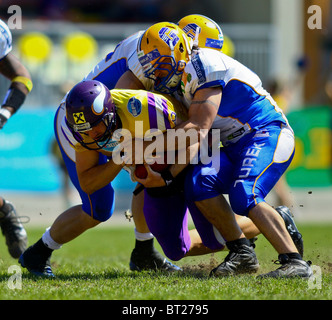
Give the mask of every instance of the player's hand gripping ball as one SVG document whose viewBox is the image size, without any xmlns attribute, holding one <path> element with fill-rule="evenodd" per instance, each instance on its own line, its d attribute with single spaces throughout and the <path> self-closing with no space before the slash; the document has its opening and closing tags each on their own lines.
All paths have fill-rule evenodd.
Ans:
<svg viewBox="0 0 332 320">
<path fill-rule="evenodd" d="M 146 178 L 148 174 L 144 164 L 137 164 L 134 172 L 137 178 L 142 179 L 146 179 Z M 170 165 L 166 163 L 167 158 L 165 153 L 164 164 L 155 162 L 151 164 L 150 165 L 150 166 L 152 170 L 160 173 L 169 167 Z"/>
</svg>

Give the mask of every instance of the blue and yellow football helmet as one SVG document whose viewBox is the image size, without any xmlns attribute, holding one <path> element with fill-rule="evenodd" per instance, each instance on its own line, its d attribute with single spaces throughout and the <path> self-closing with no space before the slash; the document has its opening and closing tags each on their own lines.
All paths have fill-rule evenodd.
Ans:
<svg viewBox="0 0 332 320">
<path fill-rule="evenodd" d="M 176 91 L 179 85 L 183 71 L 190 58 L 192 46 L 192 41 L 182 29 L 178 25 L 167 22 L 162 22 L 153 25 L 145 31 L 140 40 L 138 46 L 138 58 L 143 68 L 145 77 L 149 78 L 154 80 L 154 89 L 159 92 L 170 93 Z"/>
<path fill-rule="evenodd" d="M 220 51 L 222 50 L 224 40 L 223 33 L 220 27 L 216 22 L 209 18 L 205 16 L 197 14 L 192 14 L 182 18 L 177 24 L 187 35 L 194 40 L 195 44 L 202 48 L 209 48 L 214 49 Z"/>
</svg>

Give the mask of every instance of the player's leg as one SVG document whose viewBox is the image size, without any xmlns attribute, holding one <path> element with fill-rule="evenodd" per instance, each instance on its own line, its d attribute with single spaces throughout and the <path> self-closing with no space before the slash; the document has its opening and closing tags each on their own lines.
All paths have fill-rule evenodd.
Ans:
<svg viewBox="0 0 332 320">
<path fill-rule="evenodd" d="M 137 194 L 133 195 L 132 202 L 132 211 L 133 217 L 135 224 L 135 246 L 131 254 L 130 263 L 130 269 L 134 271 L 144 270 L 151 269 L 158 269 L 170 271 L 176 271 L 180 269 L 166 260 L 164 256 L 157 251 L 154 246 L 154 234 L 152 234 L 147 224 L 144 214 L 144 202 L 145 192 L 142 191 Z M 151 213 L 150 209 L 146 209 Z"/>
<path fill-rule="evenodd" d="M 238 224 L 242 231 L 245 235 L 247 239 L 253 239 L 262 233 L 260 231 L 257 227 L 252 221 L 252 220 L 247 217 L 241 216 L 235 214 L 235 218 Z"/>
<path fill-rule="evenodd" d="M 71 180 L 81 196 L 82 204 L 70 208 L 59 215 L 50 228 L 48 228 L 39 240 L 33 245 L 28 248 L 20 257 L 19 262 L 31 272 L 37 275 L 53 276 L 50 264 L 51 255 L 54 250 L 60 249 L 62 245 L 74 239 L 87 230 L 110 218 L 114 209 L 114 190 L 110 184 L 90 195 L 88 195 L 82 191 L 78 182 L 75 163 L 68 158 L 64 157 Z"/>
<path fill-rule="evenodd" d="M 233 209 L 237 214 L 248 216 L 272 245 L 278 253 L 283 267 L 264 276 L 288 277 L 297 276 L 309 276 L 312 272 L 309 266 L 302 258 L 298 251 L 290 234 L 286 229 L 285 222 L 281 216 L 276 210 L 266 203 L 264 199 L 287 168 L 291 162 L 294 152 L 294 137 L 290 128 L 276 124 L 271 124 L 262 130 L 243 138 L 242 143 L 229 149 L 229 155 L 237 166 L 234 171 L 235 175 L 234 183 L 230 190 L 229 197 Z"/>
<path fill-rule="evenodd" d="M 51 269 L 50 263 L 50 259 L 53 251 L 61 248 L 62 245 L 76 238 L 86 230 L 95 226 L 101 222 L 110 218 L 114 209 L 114 190 L 110 184 L 91 195 L 86 194 L 81 188 L 79 182 L 77 174 L 74 151 L 68 144 L 66 139 L 62 135 L 61 130 L 57 130 L 57 122 L 55 121 L 55 131 L 58 144 L 71 181 L 79 193 L 82 201 L 82 205 L 72 207 L 62 213 L 54 222 L 51 227 L 47 229 L 40 239 L 33 245 L 28 248 L 20 257 L 19 262 L 31 272 L 37 275 L 54 276 Z M 107 158 L 100 154 L 100 162 L 106 162 Z M 58 119 L 57 118 L 60 107 L 54 120 Z"/>
<path fill-rule="evenodd" d="M 238 225 L 233 212 L 222 194 L 227 192 L 227 188 L 231 179 L 232 165 L 221 149 L 220 154 L 214 156 L 220 157 L 219 162 L 213 161 L 208 165 L 198 165 L 191 168 L 188 173 L 186 179 L 186 198 L 193 218 L 199 217 L 199 213 L 195 214 L 197 210 L 201 213 L 210 224 L 210 229 L 213 224 L 226 241 L 226 245 L 230 252 L 224 261 L 216 268 L 212 271 L 210 275 L 223 276 L 247 272 L 256 272 L 259 266 L 255 253 L 250 241 L 246 238 L 243 232 Z M 197 224 L 196 226 L 201 236 L 204 244 L 204 236 L 209 235 L 213 235 L 212 231 L 200 232 Z M 213 167 L 213 163 L 220 163 L 218 170 Z"/>
<path fill-rule="evenodd" d="M 207 226 L 208 230 L 202 231 L 203 235 L 202 237 L 204 238 L 208 237 L 210 239 L 203 241 L 197 229 L 193 229 L 189 230 L 189 233 L 191 241 L 191 245 L 189 250 L 185 256 L 194 256 L 207 254 L 224 250 L 228 250 L 225 245 L 225 241 L 216 228 L 206 220 L 206 222 L 202 224 Z M 261 233 L 255 225 L 249 218 L 236 215 L 236 220 L 238 224 L 242 231 L 252 244 L 257 240 L 257 236 L 261 234 Z M 196 227 L 201 230 L 203 227 Z M 204 219 L 206 218 L 201 214 Z M 212 247 L 210 241 L 212 241 Z M 222 245 L 219 247 L 220 243 Z M 197 223 L 194 225 L 197 226 Z"/>
<path fill-rule="evenodd" d="M 178 260 L 184 257 L 191 245 L 190 238 L 188 231 L 187 210 L 182 194 L 177 194 L 158 197 L 151 195 L 148 190 L 144 190 L 144 214 L 149 229 L 156 238 L 163 250 L 166 256 L 172 260 Z M 179 270 L 179 268 L 173 265 L 172 269 Z M 169 264 L 165 260 L 166 263 L 165 268 Z"/>
<path fill-rule="evenodd" d="M 191 245 L 189 250 L 186 254 L 186 256 L 190 256 L 201 255 L 219 251 L 226 249 L 224 238 L 220 234 L 216 227 L 211 224 L 196 206 L 192 203 L 188 203 L 188 208 L 192 218 L 194 224 L 196 228 L 189 231 L 191 241 Z"/>
<path fill-rule="evenodd" d="M 197 230 L 198 229 L 191 229 L 190 231 L 189 229 L 189 234 L 191 242 L 190 248 L 189 249 L 185 256 L 185 257 L 190 256 L 195 256 L 209 254 L 211 253 L 220 251 L 224 249 L 224 246 L 219 249 L 212 249 L 205 246 L 202 240 L 200 235 Z"/>
</svg>

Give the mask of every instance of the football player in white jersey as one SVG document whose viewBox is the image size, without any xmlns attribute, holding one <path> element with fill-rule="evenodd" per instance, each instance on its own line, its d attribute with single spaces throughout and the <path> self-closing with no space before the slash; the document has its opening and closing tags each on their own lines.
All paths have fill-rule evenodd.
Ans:
<svg viewBox="0 0 332 320">
<path fill-rule="evenodd" d="M 11 53 L 12 49 L 12 35 L 7 25 L 0 19 L 0 73 L 5 77 L 11 81 L 10 86 L 2 103 L 0 111 L 0 130 L 3 128 L 11 116 L 21 107 L 25 100 L 26 96 L 32 89 L 32 83 L 30 75 L 28 71 L 22 63 Z M 27 235 L 25 230 L 23 227 L 15 209 L 12 203 L 0 197 L 0 227 L 6 239 L 6 243 L 10 253 L 13 258 L 18 258 L 26 248 L 27 244 Z"/>
<path fill-rule="evenodd" d="M 113 199 L 114 195 L 112 185 L 107 186 L 109 195 L 105 196 L 105 190 L 98 190 L 92 197 L 83 191 L 78 182 L 75 151 L 71 145 L 67 129 L 63 128 L 64 104 L 65 99 L 63 99 L 56 114 L 54 131 L 60 150 L 71 180 L 81 196 L 82 204 L 70 208 L 63 212 L 46 231 L 40 239 L 25 252 L 20 261 L 26 267 L 34 274 L 44 276 L 54 276 L 50 264 L 50 260 L 53 250 L 59 249 L 64 244 L 74 239 L 87 230 L 110 218 L 114 209 L 114 201 L 99 201 L 99 199 Z M 110 89 L 117 88 L 139 89 L 152 88 L 149 79 L 145 78 L 136 53 L 138 41 L 144 32 L 140 31 L 124 40 L 117 45 L 114 51 L 107 54 L 105 58 L 98 63 L 83 80 L 99 80 Z M 149 230 L 142 211 L 140 207 L 143 200 L 141 194 L 134 198 L 132 208 L 135 225 L 135 235 L 136 239 L 135 246 L 130 259 L 130 266 L 131 270 L 153 269 L 178 270 L 178 268 L 165 259 L 153 246 L 153 235 Z M 100 161 L 106 161 L 101 154 Z"/>
<path fill-rule="evenodd" d="M 220 161 L 213 161 L 207 165 L 194 166 L 186 182 L 187 196 L 217 228 L 227 241 L 230 252 L 225 260 L 210 273 L 214 276 L 222 276 L 239 273 L 256 268 L 257 262 L 241 229 L 229 226 L 233 223 L 232 211 L 225 204 L 222 194 L 228 193 L 232 210 L 237 214 L 249 217 L 269 241 L 278 253 L 278 258 L 282 266 L 276 270 L 261 276 L 266 277 L 309 277 L 313 274 L 309 264 L 303 260 L 286 228 L 285 224 L 279 213 L 263 200 L 290 164 L 294 154 L 294 134 L 283 112 L 263 88 L 261 81 L 257 75 L 239 62 L 215 50 L 198 48 L 192 53 L 188 46 L 181 44 L 182 30 L 172 23 L 158 23 L 147 29 L 141 38 L 138 50 L 138 56 L 144 70 L 144 76 L 150 80 L 156 91 L 168 93 L 178 93 L 183 102 L 188 107 L 189 119 L 177 127 L 187 131 L 194 129 L 199 132 L 201 141 L 208 129 L 217 129 L 222 147 L 218 155 Z M 147 178 L 145 186 L 149 187 L 157 184 L 150 184 Z M 220 168 L 213 167 L 214 163 L 220 163 Z"/>
<path fill-rule="evenodd" d="M 77 176 L 75 151 L 70 145 L 70 139 L 66 135 L 67 130 L 63 129 L 64 99 L 56 113 L 55 134 L 65 163 L 72 181 L 81 195 L 83 204 L 70 208 L 60 215 L 40 239 L 25 252 L 21 259 L 22 264 L 37 275 L 54 276 L 50 264 L 50 258 L 53 251 L 60 248 L 64 244 L 74 239 L 86 230 L 95 226 L 101 222 L 106 220 L 112 215 L 114 206 L 113 201 L 97 201 L 105 196 L 105 190 L 97 191 L 92 198 L 80 188 Z M 145 78 L 136 53 L 138 41 L 142 35 L 143 31 L 131 36 L 119 43 L 116 48 L 94 67 L 92 71 L 83 79 L 87 80 L 92 79 L 100 81 L 110 89 L 114 88 L 149 89 L 153 88 L 153 84 L 149 79 Z M 131 255 L 130 266 L 131 270 L 152 269 L 158 268 L 169 270 L 178 270 L 178 268 L 170 263 L 153 248 L 153 236 L 147 227 L 141 207 L 143 202 L 142 193 L 133 198 L 133 215 L 135 226 L 136 245 Z M 110 184 L 107 186 L 109 194 L 106 198 L 113 199 L 113 190 Z"/>
</svg>

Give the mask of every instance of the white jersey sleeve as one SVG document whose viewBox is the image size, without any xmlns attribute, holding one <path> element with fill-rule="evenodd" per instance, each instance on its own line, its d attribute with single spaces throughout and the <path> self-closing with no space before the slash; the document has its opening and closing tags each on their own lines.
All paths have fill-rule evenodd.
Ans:
<svg viewBox="0 0 332 320">
<path fill-rule="evenodd" d="M 144 31 L 139 31 L 120 42 L 116 47 L 113 52 L 111 52 L 103 59 L 97 64 L 89 74 L 85 76 L 84 80 L 87 79 L 94 79 L 100 81 L 106 85 L 109 89 L 113 89 L 121 76 L 128 70 L 129 70 L 141 81 L 147 91 L 152 90 L 153 86 L 153 82 L 149 79 L 145 78 L 143 72 L 142 67 L 138 60 L 137 51 L 138 42 L 140 38 Z"/>
<path fill-rule="evenodd" d="M 0 59 L 4 58 L 12 49 L 12 35 L 7 25 L 1 20 L 0 21 Z"/>
<path fill-rule="evenodd" d="M 186 106 L 189 106 L 191 102 L 196 91 L 203 88 L 211 87 L 224 86 L 225 82 L 224 80 L 227 73 L 227 69 L 223 61 L 220 56 L 220 52 L 210 49 L 200 49 L 197 54 L 193 55 L 190 62 L 186 66 L 184 73 L 182 77 L 181 86 L 182 94 L 183 92 L 184 101 L 183 101 Z"/>
</svg>

